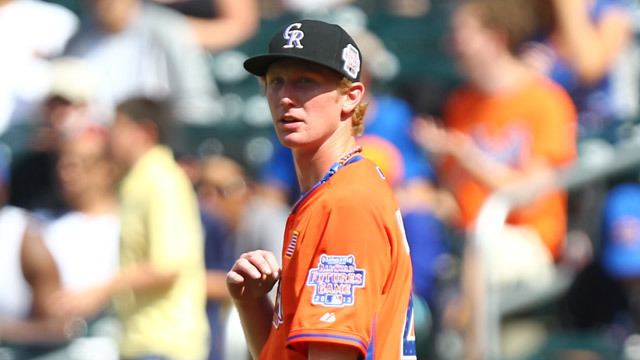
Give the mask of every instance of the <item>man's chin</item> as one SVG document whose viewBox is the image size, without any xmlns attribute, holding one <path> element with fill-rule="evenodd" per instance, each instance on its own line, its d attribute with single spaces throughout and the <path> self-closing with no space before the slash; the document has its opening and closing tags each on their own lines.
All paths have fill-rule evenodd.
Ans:
<svg viewBox="0 0 640 360">
<path fill-rule="evenodd" d="M 303 146 L 304 146 L 304 142 L 302 142 L 296 134 L 278 134 L 278 137 L 281 144 L 286 147 L 291 148 L 297 148 Z"/>
</svg>

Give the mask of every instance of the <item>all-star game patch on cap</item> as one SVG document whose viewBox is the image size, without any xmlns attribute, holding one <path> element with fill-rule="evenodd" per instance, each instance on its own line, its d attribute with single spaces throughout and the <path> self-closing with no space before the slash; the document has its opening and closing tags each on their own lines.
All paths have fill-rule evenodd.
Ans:
<svg viewBox="0 0 640 360">
<path fill-rule="evenodd" d="M 362 59 L 360 51 L 357 45 L 350 35 L 341 27 L 337 25 L 315 20 L 298 20 L 287 25 L 274 34 L 269 44 L 268 53 L 251 57 L 244 62 L 245 69 L 256 76 L 264 76 L 271 64 L 278 60 L 287 58 L 304 60 L 325 66 L 336 71 L 352 81 L 359 81 Z"/>
</svg>

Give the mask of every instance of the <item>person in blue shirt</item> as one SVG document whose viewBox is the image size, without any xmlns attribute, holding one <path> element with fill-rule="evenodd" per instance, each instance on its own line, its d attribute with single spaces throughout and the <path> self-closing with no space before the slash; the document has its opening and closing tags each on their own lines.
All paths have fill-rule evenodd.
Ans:
<svg viewBox="0 0 640 360">
<path fill-rule="evenodd" d="M 629 0 L 536 0 L 539 7 L 540 34 L 536 40 L 529 42 L 523 46 L 522 55 L 526 61 L 566 89 L 572 97 L 579 112 L 579 135 L 581 139 L 606 135 L 619 117 L 614 105 L 611 76 L 615 63 L 632 38 L 632 24 Z"/>
<path fill-rule="evenodd" d="M 528 359 L 570 358 L 627 359 L 629 355 L 634 353 L 635 339 L 640 331 L 640 241 L 640 185 L 635 178 L 624 176 L 620 179 L 615 179 L 599 209 L 600 235 L 596 241 L 595 254 L 583 267 L 579 268 L 568 289 L 558 302 L 557 324 L 549 333 L 547 339 Z"/>
<path fill-rule="evenodd" d="M 208 360 L 216 360 L 234 357 L 235 352 L 242 351 L 235 340 L 240 335 L 223 323 L 232 321 L 221 316 L 221 310 L 229 310 L 223 305 L 229 305 L 230 298 L 226 285 L 226 274 L 233 264 L 238 254 L 258 248 L 268 249 L 276 254 L 280 254 L 284 227 L 287 219 L 288 211 L 282 204 L 275 204 L 256 195 L 253 191 L 250 179 L 241 164 L 230 158 L 217 154 L 200 160 L 200 170 L 197 185 L 202 220 L 205 231 L 205 263 L 207 270 L 207 311 L 211 332 L 211 350 Z M 227 317 L 231 316 L 229 311 L 226 312 Z"/>
</svg>

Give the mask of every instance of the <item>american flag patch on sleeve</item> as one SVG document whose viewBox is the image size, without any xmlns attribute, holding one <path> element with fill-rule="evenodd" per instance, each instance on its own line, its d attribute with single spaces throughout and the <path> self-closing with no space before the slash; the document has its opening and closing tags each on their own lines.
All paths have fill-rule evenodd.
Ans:
<svg viewBox="0 0 640 360">
<path fill-rule="evenodd" d="M 292 233 L 290 241 L 285 252 L 285 256 L 289 258 L 292 257 L 293 254 L 295 250 L 297 241 L 299 234 L 299 232 L 294 230 Z"/>
</svg>

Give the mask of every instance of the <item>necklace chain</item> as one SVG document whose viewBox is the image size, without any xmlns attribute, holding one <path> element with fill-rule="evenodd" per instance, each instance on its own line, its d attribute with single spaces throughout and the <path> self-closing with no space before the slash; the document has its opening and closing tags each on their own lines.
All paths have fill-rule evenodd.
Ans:
<svg viewBox="0 0 640 360">
<path fill-rule="evenodd" d="M 325 182 L 332 176 L 342 167 L 354 156 L 362 151 L 362 147 L 361 146 L 357 146 L 352 150 L 344 155 L 336 162 L 334 164 L 323 178 L 321 181 L 321 184 Z"/>
<path fill-rule="evenodd" d="M 310 189 L 302 194 L 301 195 L 292 208 L 292 212 L 295 212 L 300 203 L 312 192 L 318 187 L 327 181 L 342 167 L 348 163 L 354 156 L 362 151 L 362 146 L 357 146 L 352 150 L 347 153 L 338 159 L 320 181 L 319 181 Z"/>
<path fill-rule="evenodd" d="M 360 146 L 356 146 L 355 148 L 343 156 L 338 160 L 338 162 L 341 166 L 345 163 L 351 158 L 358 153 L 359 153 L 362 151 L 362 147 Z"/>
</svg>

